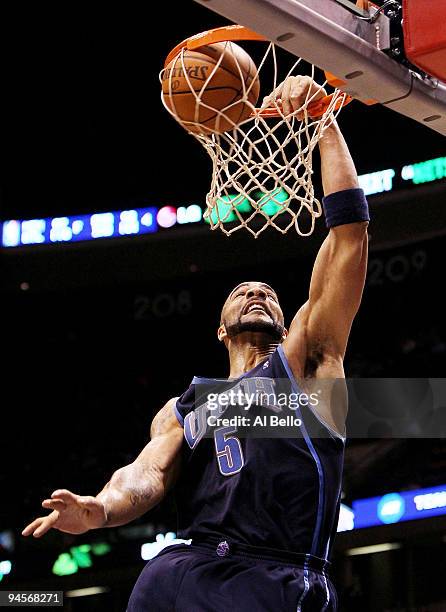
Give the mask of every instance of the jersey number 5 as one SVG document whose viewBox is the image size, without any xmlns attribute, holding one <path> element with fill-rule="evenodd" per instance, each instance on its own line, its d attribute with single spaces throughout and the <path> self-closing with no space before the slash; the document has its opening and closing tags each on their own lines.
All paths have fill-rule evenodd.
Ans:
<svg viewBox="0 0 446 612">
<path fill-rule="evenodd" d="M 217 460 L 220 472 L 225 476 L 230 476 L 240 471 L 244 464 L 244 458 L 239 438 L 229 435 L 237 431 L 237 427 L 222 427 L 214 431 L 214 438 Z"/>
</svg>

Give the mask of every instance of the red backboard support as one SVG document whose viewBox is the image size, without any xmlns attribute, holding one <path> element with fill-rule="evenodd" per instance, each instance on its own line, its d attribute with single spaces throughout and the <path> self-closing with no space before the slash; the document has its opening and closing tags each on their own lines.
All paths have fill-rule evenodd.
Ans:
<svg viewBox="0 0 446 612">
<path fill-rule="evenodd" d="M 428 74 L 446 82 L 446 0 L 403 0 L 403 22 L 405 51 L 409 60 Z"/>
</svg>

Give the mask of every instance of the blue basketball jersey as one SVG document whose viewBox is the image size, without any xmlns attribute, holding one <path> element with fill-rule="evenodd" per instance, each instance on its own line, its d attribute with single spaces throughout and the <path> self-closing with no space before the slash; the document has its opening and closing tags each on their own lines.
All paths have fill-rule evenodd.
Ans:
<svg viewBox="0 0 446 612">
<path fill-rule="evenodd" d="M 325 425 L 310 405 L 300 405 L 293 410 L 301 425 L 294 430 L 292 436 L 272 435 L 266 438 L 240 434 L 243 427 L 231 426 L 213 427 L 210 435 L 206 425 L 207 406 L 204 396 L 199 396 L 203 389 L 222 388 L 219 380 L 194 377 L 190 386 L 176 402 L 175 413 L 184 430 L 182 473 L 176 487 L 180 537 L 188 539 L 223 538 L 250 545 L 312 555 L 324 559 L 329 558 L 338 520 L 345 439 Z M 265 388 L 268 379 L 286 380 L 295 394 L 301 394 L 281 345 L 269 357 L 238 379 L 225 382 L 226 388 L 232 388 L 238 383 Z"/>
</svg>

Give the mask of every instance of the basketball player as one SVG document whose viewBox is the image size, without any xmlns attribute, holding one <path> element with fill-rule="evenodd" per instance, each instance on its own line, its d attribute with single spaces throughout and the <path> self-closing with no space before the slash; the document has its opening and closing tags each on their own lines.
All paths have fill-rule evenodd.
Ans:
<svg viewBox="0 0 446 612">
<path fill-rule="evenodd" d="M 294 437 L 237 437 L 238 427 L 216 427 L 211 438 L 203 435 L 199 404 L 195 392 L 199 383 L 216 382 L 197 378 L 180 398 L 171 398 L 153 419 L 150 441 L 133 463 L 117 470 L 97 497 L 81 496 L 64 489 L 57 490 L 41 505 L 53 512 L 35 520 L 22 532 L 39 538 L 51 528 L 77 535 L 92 529 L 124 525 L 146 513 L 163 499 L 168 489 L 176 482 L 181 537 L 192 539 L 192 543 L 168 546 L 145 566 L 133 590 L 128 607 L 129 612 L 177 611 L 182 612 L 267 612 L 332 611 L 337 609 L 336 593 L 328 576 L 329 558 L 338 518 L 345 433 L 346 406 L 301 406 L 296 412 L 302 423 Z M 335 121 L 325 132 L 320 142 L 325 218 L 329 231 L 316 258 L 307 302 L 298 311 L 287 332 L 276 292 L 263 282 L 243 282 L 230 293 L 222 309 L 218 338 L 226 346 L 229 356 L 229 385 L 258 380 L 286 379 L 297 393 L 306 381 L 343 378 L 343 361 L 351 325 L 360 303 L 366 273 L 368 209 L 349 151 Z M 309 90 L 325 95 L 308 77 L 288 77 L 271 96 L 281 100 L 285 115 L 300 109 Z M 316 424 L 325 435 L 312 436 Z"/>
</svg>

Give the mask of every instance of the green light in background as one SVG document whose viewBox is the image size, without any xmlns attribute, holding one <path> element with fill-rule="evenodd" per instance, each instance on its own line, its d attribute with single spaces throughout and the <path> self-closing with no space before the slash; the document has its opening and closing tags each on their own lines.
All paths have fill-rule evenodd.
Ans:
<svg viewBox="0 0 446 612">
<path fill-rule="evenodd" d="M 223 223 L 228 223 L 236 220 L 237 216 L 233 209 L 234 207 L 241 213 L 248 213 L 252 211 L 252 207 L 248 199 L 241 194 L 229 194 L 218 199 L 218 215 L 215 207 L 210 216 L 213 223 L 217 223 L 219 219 Z M 267 216 L 272 216 L 282 209 L 281 203 L 286 201 L 290 196 L 284 188 L 279 187 L 270 192 L 257 191 L 254 196 L 260 207 Z M 205 222 L 210 223 L 209 216 Z"/>
<path fill-rule="evenodd" d="M 279 211 L 284 209 L 280 204 L 288 199 L 289 195 L 284 188 L 278 187 L 271 192 L 265 193 L 261 191 L 256 192 L 255 197 L 257 201 L 259 206 L 266 215 L 271 217 Z"/>
<path fill-rule="evenodd" d="M 70 553 L 61 553 L 53 566 L 52 571 L 55 574 L 59 576 L 69 575 L 77 572 L 81 568 L 88 568 L 92 567 L 93 563 L 91 555 L 100 556 L 107 554 L 111 551 L 111 546 L 107 543 L 101 542 L 91 544 L 84 544 L 70 548 Z"/>
<path fill-rule="evenodd" d="M 219 220 L 223 223 L 228 223 L 237 219 L 236 215 L 233 209 L 235 207 L 240 212 L 248 212 L 252 209 L 248 199 L 244 198 L 242 194 L 233 194 L 229 195 L 223 196 L 217 200 L 217 207 L 212 210 L 210 217 L 215 225 Z M 205 220 L 208 224 L 210 222 L 209 216 Z"/>
<path fill-rule="evenodd" d="M 2 560 L 4 561 L 0 561 L 0 583 L 4 576 L 5 575 L 7 575 L 11 573 L 12 568 L 12 564 L 10 560 Z"/>
<path fill-rule="evenodd" d="M 446 157 L 442 157 L 427 161 L 405 166 L 402 168 L 401 175 L 404 180 L 411 180 L 415 184 L 420 184 L 440 180 L 446 177 Z"/>
<path fill-rule="evenodd" d="M 86 568 L 92 566 L 92 562 L 90 554 L 91 550 L 91 546 L 88 544 L 85 544 L 70 548 L 71 555 L 77 564 L 81 568 Z"/>
<path fill-rule="evenodd" d="M 101 556 L 106 554 L 110 552 L 111 551 L 111 547 L 108 543 L 102 542 L 98 542 L 91 545 L 91 549 L 92 553 L 96 556 Z"/>
<path fill-rule="evenodd" d="M 395 176 L 395 172 L 392 168 L 361 175 L 358 176 L 359 186 L 363 189 L 366 196 L 380 193 L 390 191 L 393 189 L 393 179 Z"/>
<path fill-rule="evenodd" d="M 61 553 L 58 558 L 54 564 L 52 570 L 53 573 L 58 576 L 64 576 L 73 574 L 78 571 L 78 566 L 77 562 L 73 559 L 69 553 Z"/>
</svg>

